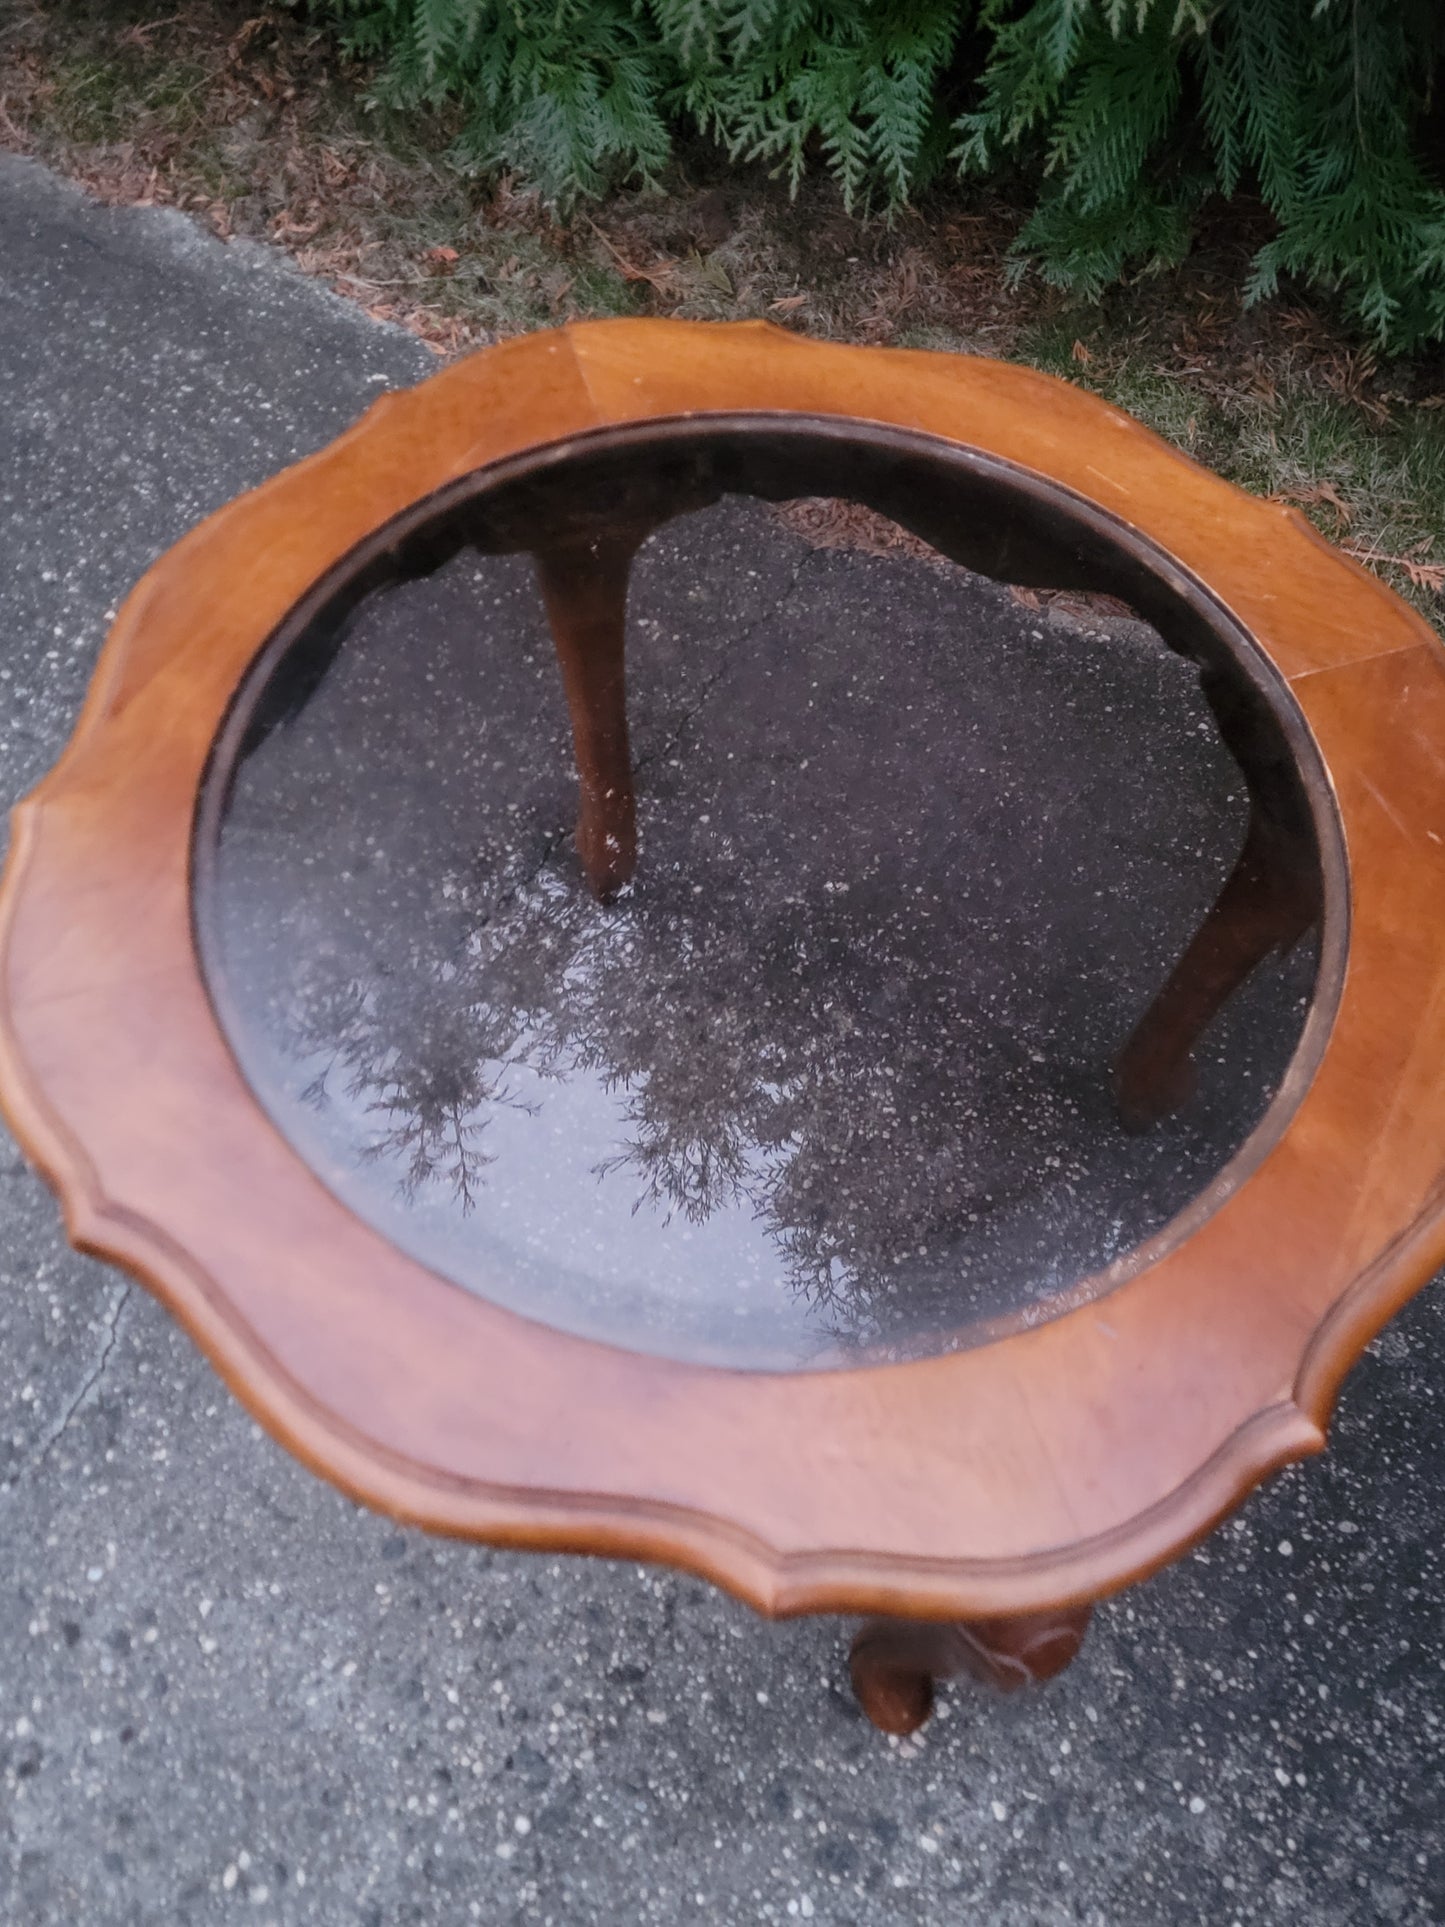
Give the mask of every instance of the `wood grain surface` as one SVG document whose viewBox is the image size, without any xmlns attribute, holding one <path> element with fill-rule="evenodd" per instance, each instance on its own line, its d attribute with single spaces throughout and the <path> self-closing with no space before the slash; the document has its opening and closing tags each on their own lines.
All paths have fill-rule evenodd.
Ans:
<svg viewBox="0 0 1445 1927">
<path fill-rule="evenodd" d="M 0 905 L 0 1094 L 20 1139 L 60 1194 L 73 1240 L 133 1271 L 168 1305 L 255 1414 L 310 1465 L 364 1501 L 433 1529 L 502 1543 L 657 1558 L 696 1569 L 768 1613 L 839 1610 L 953 1619 L 1040 1613 L 1108 1593 L 1180 1553 L 1274 1467 L 1319 1448 L 1337 1386 L 1366 1341 L 1445 1259 L 1445 658 L 1432 631 L 1380 583 L 1322 541 L 1298 513 L 1243 495 L 1102 402 L 1047 376 L 981 359 L 815 344 L 768 326 L 625 321 L 582 325 L 489 349 L 374 407 L 345 437 L 208 519 L 149 571 L 117 617 L 72 742 L 55 770 L 20 807 Z M 475 1298 L 412 1262 L 347 1212 L 282 1139 L 241 1077 L 214 1018 L 192 940 L 191 830 L 207 756 L 236 689 L 267 638 L 328 569 L 409 505 L 490 462 L 627 422 L 771 412 L 891 425 L 991 453 L 1063 485 L 1154 544 L 1240 624 L 1292 697 L 1332 792 L 1348 874 L 1325 913 L 1338 956 L 1338 997 L 1311 1014 L 1286 1127 L 1111 1288 L 1042 1323 L 943 1357 L 848 1372 L 752 1373 L 670 1362 L 567 1336 Z"/>
</svg>

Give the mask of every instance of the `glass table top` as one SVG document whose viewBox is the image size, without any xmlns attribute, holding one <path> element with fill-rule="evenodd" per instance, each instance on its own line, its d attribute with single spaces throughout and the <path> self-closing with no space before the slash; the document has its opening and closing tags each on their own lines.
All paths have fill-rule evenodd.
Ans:
<svg viewBox="0 0 1445 1927">
<path fill-rule="evenodd" d="M 1201 920 L 1238 853 L 1246 818 L 1244 783 L 1216 733 L 1194 669 L 1142 623 L 1049 605 L 892 542 L 887 526 L 821 512 L 807 516 L 732 496 L 661 528 L 638 553 L 629 601 L 628 682 L 641 852 L 636 882 L 609 906 L 586 894 L 570 837 L 576 802 L 567 712 L 530 558 L 464 550 L 428 576 L 375 590 L 354 609 L 333 652 L 284 657 L 270 679 L 268 718 L 236 765 L 197 905 L 218 1014 L 243 1071 L 276 1126 L 344 1203 L 397 1246 L 460 1285 L 553 1326 L 636 1349 L 745 1368 L 843 1367 L 977 1343 L 993 1321 L 1027 1319 L 1167 1223 L 1220 1171 L 1262 1114 L 1297 1044 L 1315 973 L 1312 943 L 1261 968 L 1205 1034 L 1193 1103 L 1148 1135 L 1126 1135 L 1110 1106 L 1111 1061 Z"/>
</svg>

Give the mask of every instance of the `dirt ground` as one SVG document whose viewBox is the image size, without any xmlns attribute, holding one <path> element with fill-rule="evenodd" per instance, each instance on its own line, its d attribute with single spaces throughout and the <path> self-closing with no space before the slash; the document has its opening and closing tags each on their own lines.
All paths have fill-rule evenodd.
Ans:
<svg viewBox="0 0 1445 1927">
<path fill-rule="evenodd" d="M 1297 290 L 1251 311 L 1240 300 L 1244 264 L 1267 230 L 1248 203 L 1215 211 L 1184 269 L 1166 278 L 1140 278 L 1091 305 L 1013 271 L 1008 252 L 1023 209 L 990 188 L 951 188 L 886 224 L 850 218 L 827 180 L 813 179 L 795 201 L 764 169 L 733 166 L 704 143 L 684 150 L 662 194 L 623 190 L 561 218 L 516 179 L 476 177 L 451 158 L 458 122 L 442 111 L 403 120 L 373 97 L 371 74 L 288 8 L 246 0 L 17 0 L 0 32 L 0 146 L 41 158 L 108 203 L 178 206 L 219 235 L 264 238 L 374 317 L 404 324 L 442 357 L 573 317 L 637 313 L 723 320 L 762 316 L 820 337 L 987 353 L 1029 362 L 1094 388 L 1244 487 L 1298 504 L 1333 538 L 1438 620 L 1445 580 L 1445 358 L 1381 365 Z"/>
</svg>

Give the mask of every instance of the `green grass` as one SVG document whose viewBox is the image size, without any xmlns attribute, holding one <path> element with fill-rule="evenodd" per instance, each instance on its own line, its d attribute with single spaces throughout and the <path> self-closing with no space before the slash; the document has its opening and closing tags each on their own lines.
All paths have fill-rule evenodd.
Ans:
<svg viewBox="0 0 1445 1927">
<path fill-rule="evenodd" d="M 1364 385 L 1353 399 L 1332 391 L 1321 365 L 1286 347 L 1272 361 L 1190 376 L 1105 325 L 1083 341 L 1087 362 L 1074 353 L 1079 335 L 1054 323 L 1025 333 L 1017 344 L 1019 358 L 1090 388 L 1241 488 L 1297 505 L 1325 536 L 1365 561 L 1438 625 L 1445 599 L 1445 411 L 1397 394 Z"/>
<path fill-rule="evenodd" d="M 70 138 L 79 144 L 124 141 L 138 121 L 190 136 L 199 131 L 200 101 L 210 79 L 203 67 L 186 62 L 166 60 L 142 61 L 122 55 L 118 58 L 80 57 L 57 68 L 54 109 Z"/>
</svg>

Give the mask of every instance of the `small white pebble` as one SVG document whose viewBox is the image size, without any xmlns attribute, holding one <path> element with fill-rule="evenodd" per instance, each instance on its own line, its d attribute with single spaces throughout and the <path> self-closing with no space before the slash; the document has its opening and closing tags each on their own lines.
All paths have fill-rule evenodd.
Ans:
<svg viewBox="0 0 1445 1927">
<path fill-rule="evenodd" d="M 238 1877 L 238 1869 L 235 1863 L 229 1863 L 222 1874 L 222 1887 L 228 1891 L 235 1887 Z"/>
<path fill-rule="evenodd" d="M 1007 1818 L 1007 1809 L 1003 1801 L 995 1800 L 991 1802 L 991 1809 L 994 1819 L 998 1822 L 1004 1822 Z"/>
<path fill-rule="evenodd" d="M 518 1815 L 514 1820 L 514 1830 L 519 1836 L 524 1836 L 530 1833 L 532 1823 L 526 1815 Z"/>
<path fill-rule="evenodd" d="M 1189 1811 L 1195 1815 L 1202 1814 L 1206 1809 L 1206 1802 L 1200 1795 L 1191 1796 L 1189 1803 Z"/>
<path fill-rule="evenodd" d="M 1294 1550 L 1292 1542 L 1287 1539 L 1282 1539 L 1278 1545 L 1278 1551 L 1281 1556 L 1286 1557 L 1292 1556 Z"/>
</svg>

